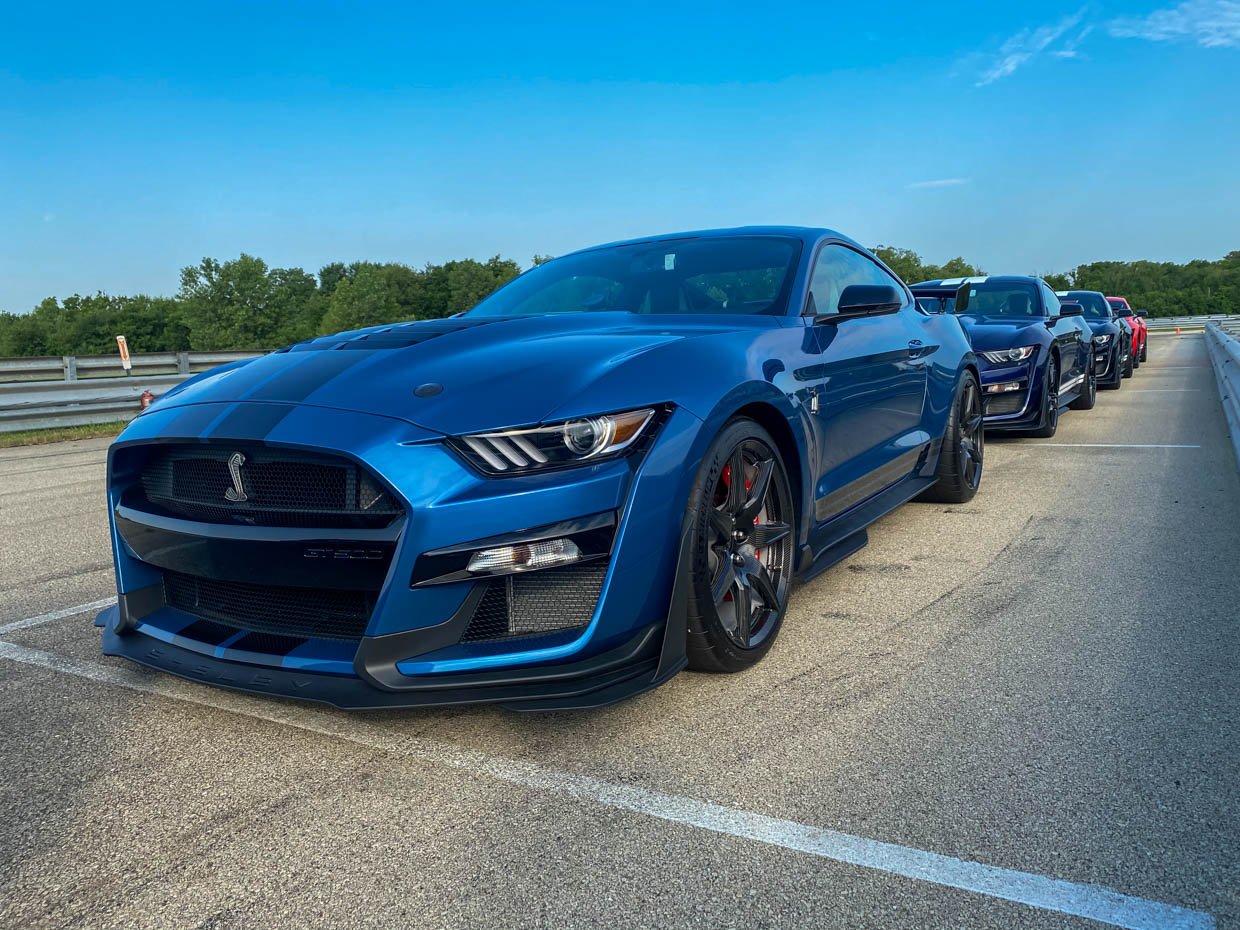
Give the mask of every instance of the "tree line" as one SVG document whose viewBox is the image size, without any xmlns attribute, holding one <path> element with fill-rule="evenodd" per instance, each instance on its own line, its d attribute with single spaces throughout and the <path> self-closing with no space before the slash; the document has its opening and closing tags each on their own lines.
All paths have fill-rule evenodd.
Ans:
<svg viewBox="0 0 1240 930">
<path fill-rule="evenodd" d="M 272 268 L 259 258 L 245 254 L 224 263 L 211 258 L 181 270 L 180 289 L 175 297 L 95 295 L 45 299 L 29 313 L 0 313 L 0 356 L 81 355 L 114 353 L 116 334 L 125 334 L 133 352 L 275 348 L 328 333 L 403 320 L 441 318 L 467 309 L 522 272 L 519 263 L 497 256 L 485 261 L 467 259 L 415 268 L 400 263 L 336 262 L 320 267 L 317 277 L 301 268 Z M 1185 264 L 1150 262 L 1093 262 L 1066 273 L 1043 276 L 1056 289 L 1081 288 L 1127 297 L 1133 306 L 1159 316 L 1240 313 L 1240 250 L 1217 261 L 1196 260 Z M 874 251 L 906 282 L 981 274 L 982 270 L 957 256 L 941 266 L 928 263 L 911 250 L 880 244 Z M 534 265 L 548 258 L 534 256 Z"/>
</svg>

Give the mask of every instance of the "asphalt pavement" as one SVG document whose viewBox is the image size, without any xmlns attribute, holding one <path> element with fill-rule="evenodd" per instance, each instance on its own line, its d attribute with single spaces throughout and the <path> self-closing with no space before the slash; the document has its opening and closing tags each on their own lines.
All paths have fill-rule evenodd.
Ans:
<svg viewBox="0 0 1240 930">
<path fill-rule="evenodd" d="M 982 492 L 967 506 L 909 504 L 871 528 L 870 546 L 796 592 L 781 638 L 761 665 L 735 677 L 684 673 L 657 691 L 597 712 L 521 715 L 491 707 L 355 714 L 208 689 L 101 656 L 90 605 L 114 595 L 103 495 L 104 440 L 0 450 L 0 928 L 507 927 L 1037 928 L 1132 927 L 1240 928 L 1240 478 L 1201 335 L 1151 337 L 1150 361 L 1118 392 L 1101 392 L 1095 411 L 1067 413 L 1054 440 L 990 440 Z"/>
</svg>

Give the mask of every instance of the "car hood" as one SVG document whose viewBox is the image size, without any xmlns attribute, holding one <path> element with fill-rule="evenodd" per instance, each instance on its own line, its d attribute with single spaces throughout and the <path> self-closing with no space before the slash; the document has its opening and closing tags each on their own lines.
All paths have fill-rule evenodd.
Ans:
<svg viewBox="0 0 1240 930">
<path fill-rule="evenodd" d="M 1110 320 L 1104 320 L 1086 319 L 1086 321 L 1095 335 L 1115 335 L 1120 332 L 1120 328 L 1118 324 Z"/>
<path fill-rule="evenodd" d="M 442 434 L 456 434 L 537 423 L 603 376 L 637 358 L 674 342 L 753 326 L 758 321 L 751 317 L 636 316 L 624 313 L 583 313 L 500 319 L 464 318 L 403 323 L 323 337 L 243 363 L 226 366 L 183 383 L 159 401 L 159 406 L 217 402 L 258 402 L 302 404 L 391 416 Z"/>
<path fill-rule="evenodd" d="M 1043 318 L 1014 319 L 1010 317 L 998 317 L 978 316 L 965 314 L 958 317 L 975 352 L 989 351 L 1033 345 L 1045 344 L 1049 338 L 1049 331 Z"/>
</svg>

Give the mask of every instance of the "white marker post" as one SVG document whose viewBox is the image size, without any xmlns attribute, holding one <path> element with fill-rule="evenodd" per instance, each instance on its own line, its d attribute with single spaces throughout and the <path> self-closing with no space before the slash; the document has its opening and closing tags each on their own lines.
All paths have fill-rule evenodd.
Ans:
<svg viewBox="0 0 1240 930">
<path fill-rule="evenodd" d="M 116 340 L 119 350 L 122 367 L 125 372 L 126 376 L 130 376 L 132 365 L 126 338 L 124 335 L 117 335 Z"/>
</svg>

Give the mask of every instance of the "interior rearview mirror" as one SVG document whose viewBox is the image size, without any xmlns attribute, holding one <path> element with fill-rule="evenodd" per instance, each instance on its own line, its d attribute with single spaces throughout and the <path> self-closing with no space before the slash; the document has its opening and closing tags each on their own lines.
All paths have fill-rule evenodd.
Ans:
<svg viewBox="0 0 1240 930">
<path fill-rule="evenodd" d="M 851 317 L 868 316 L 894 312 L 900 309 L 904 303 L 904 294 L 894 286 L 853 284 L 845 288 L 839 299 L 837 314 L 819 314 L 814 321 L 821 323 L 827 323 Z"/>
</svg>

